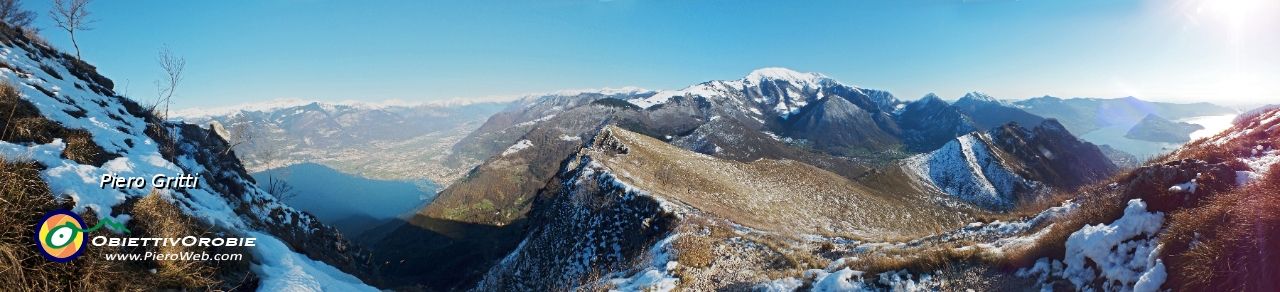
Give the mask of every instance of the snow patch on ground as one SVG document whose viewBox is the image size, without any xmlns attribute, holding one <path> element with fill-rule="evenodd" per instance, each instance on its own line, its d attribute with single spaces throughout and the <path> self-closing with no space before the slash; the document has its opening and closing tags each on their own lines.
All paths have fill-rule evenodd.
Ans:
<svg viewBox="0 0 1280 292">
<path fill-rule="evenodd" d="M 506 156 L 516 153 L 524 149 L 529 148 L 533 146 L 532 141 L 525 139 L 519 141 L 505 150 L 501 155 L 505 157 Z"/>
<path fill-rule="evenodd" d="M 846 267 L 836 271 L 832 271 L 817 269 L 812 269 L 805 272 L 805 277 L 813 279 L 813 292 L 878 291 L 885 290 L 876 286 L 881 286 L 890 291 L 905 291 L 909 292 L 922 291 L 933 291 L 941 288 L 942 282 L 937 280 L 929 274 L 921 274 L 918 278 L 905 270 L 879 273 L 876 281 L 870 282 L 864 279 L 865 272 L 853 270 Z M 784 284 L 791 278 L 762 283 L 756 287 L 771 285 L 780 281 Z M 773 290 L 776 291 L 794 291 L 794 287 L 792 290 Z"/>
<path fill-rule="evenodd" d="M 555 117 L 557 115 L 555 114 L 551 114 L 539 118 L 534 120 L 523 122 L 515 125 L 514 127 L 519 127 L 532 126 L 538 123 L 544 122 L 549 120 Z"/>
<path fill-rule="evenodd" d="M 1100 277 L 1104 279 L 1101 291 L 1155 291 L 1164 282 L 1167 275 L 1164 264 L 1159 258 L 1161 247 L 1158 235 L 1164 221 L 1164 214 L 1160 212 L 1150 213 L 1146 211 L 1146 204 L 1139 199 L 1130 200 L 1121 218 L 1109 224 L 1088 225 L 1070 235 L 1066 243 L 1066 254 L 1062 261 L 1051 261 L 1047 258 L 1040 259 L 1034 267 L 1018 270 L 1017 275 L 1023 277 L 1037 276 L 1040 282 L 1048 287 L 1050 278 L 1065 279 L 1074 285 L 1077 290 L 1094 289 L 1094 287 L 1087 287 Z"/>
<path fill-rule="evenodd" d="M 620 292 L 641 291 L 648 292 L 652 291 L 657 292 L 663 292 L 670 291 L 676 288 L 679 283 L 679 278 L 672 275 L 679 266 L 678 262 L 672 260 L 669 251 L 674 240 L 680 236 L 679 234 L 673 234 L 660 241 L 651 248 L 652 258 L 651 266 L 629 277 L 615 278 L 610 279 L 609 283 L 613 284 L 616 288 L 609 290 L 612 292 Z"/>
<path fill-rule="evenodd" d="M 790 292 L 795 291 L 803 285 L 803 281 L 792 277 L 787 277 L 785 278 L 763 282 L 758 284 L 753 287 L 753 291 L 762 292 Z"/>
<path fill-rule="evenodd" d="M 365 284 L 355 277 L 344 273 L 324 263 L 309 259 L 305 256 L 291 251 L 284 243 L 269 235 L 250 231 L 247 236 L 258 238 L 257 246 L 251 250 L 255 259 L 261 260 L 261 264 L 252 264 L 251 269 L 262 278 L 258 291 L 380 291 Z"/>
<path fill-rule="evenodd" d="M 1280 162 L 1280 150 L 1265 148 L 1259 145 L 1250 150 L 1251 156 L 1237 159 L 1245 164 L 1251 169 L 1247 171 L 1236 171 L 1237 186 L 1242 187 L 1254 181 L 1264 178 L 1274 163 Z"/>
<path fill-rule="evenodd" d="M 629 278 L 612 279 L 610 282 L 618 287 L 610 290 L 620 292 L 627 291 L 664 292 L 673 290 L 677 286 L 679 279 L 672 276 L 663 271 L 653 268 L 649 268 Z"/>
</svg>

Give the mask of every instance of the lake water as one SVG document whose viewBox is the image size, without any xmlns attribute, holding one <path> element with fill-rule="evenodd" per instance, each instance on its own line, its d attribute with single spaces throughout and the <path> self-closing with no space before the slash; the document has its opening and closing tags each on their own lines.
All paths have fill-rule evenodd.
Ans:
<svg viewBox="0 0 1280 292">
<path fill-rule="evenodd" d="M 1100 145 L 1108 145 L 1114 148 L 1135 155 L 1142 162 L 1147 158 L 1167 153 L 1181 146 L 1181 143 L 1173 143 L 1155 142 L 1130 139 L 1123 137 L 1134 125 L 1130 124 L 1108 127 L 1090 132 L 1080 137 L 1085 140 Z M 1231 115 L 1205 116 L 1189 118 L 1176 121 L 1197 124 L 1206 128 L 1192 133 L 1190 138 L 1195 139 L 1215 135 L 1231 127 L 1231 122 L 1237 114 L 1229 114 Z"/>
<path fill-rule="evenodd" d="M 348 232 L 362 231 L 368 225 L 393 219 L 398 215 L 415 210 L 434 199 L 440 187 L 429 180 L 399 181 L 374 180 L 340 172 L 323 165 L 312 163 L 304 163 L 286 167 L 283 179 L 293 186 L 298 195 L 284 202 L 292 207 L 310 213 L 326 223 Z M 264 172 L 251 174 L 260 183 L 265 183 L 267 177 Z"/>
</svg>

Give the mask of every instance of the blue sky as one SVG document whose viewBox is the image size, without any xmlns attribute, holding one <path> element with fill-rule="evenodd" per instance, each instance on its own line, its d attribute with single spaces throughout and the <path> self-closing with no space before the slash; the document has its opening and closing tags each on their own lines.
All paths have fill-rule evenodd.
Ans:
<svg viewBox="0 0 1280 292">
<path fill-rule="evenodd" d="M 222 106 L 284 98 L 330 101 L 437 100 L 458 97 L 487 97 L 571 89 L 635 86 L 651 89 L 677 89 L 708 80 L 737 79 L 760 67 L 785 67 L 804 72 L 820 72 L 848 84 L 887 90 L 904 99 L 916 99 L 931 91 L 952 100 L 969 91 L 984 91 L 998 98 L 1019 99 L 1047 95 L 1066 97 L 1134 97 L 1175 102 L 1210 101 L 1226 105 L 1280 101 L 1280 0 L 1024 0 L 1020 1 L 866 0 L 832 1 L 357 1 L 146 1 L 96 0 L 90 6 L 99 22 L 78 37 L 84 57 L 117 83 L 117 89 L 139 100 L 153 99 L 160 70 L 154 61 L 158 47 L 166 44 L 187 59 L 187 78 L 178 90 L 177 108 Z M 70 50 L 70 40 L 43 15 L 38 25 L 55 45 Z M 25 6 L 38 11 L 48 10 L 46 2 L 28 0 Z"/>
</svg>

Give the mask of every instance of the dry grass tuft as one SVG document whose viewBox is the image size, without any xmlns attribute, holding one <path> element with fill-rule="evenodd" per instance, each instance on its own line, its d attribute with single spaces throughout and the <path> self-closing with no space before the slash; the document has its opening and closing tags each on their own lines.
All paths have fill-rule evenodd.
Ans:
<svg viewBox="0 0 1280 292">
<path fill-rule="evenodd" d="M 1166 287 L 1172 287 L 1176 290 L 1199 291 L 1264 291 L 1280 286 L 1280 252 L 1280 213 L 1276 212 L 1280 208 L 1280 164 L 1275 164 L 1269 171 L 1266 179 L 1235 191 L 1215 196 L 1202 206 L 1172 213 L 1168 223 L 1169 229 L 1165 245 L 1170 276 Z"/>
<path fill-rule="evenodd" d="M 1079 205 L 1074 212 L 1056 218 L 1051 221 L 1052 226 L 1047 226 L 1050 230 L 1031 245 L 1022 248 L 1006 251 L 1002 256 L 989 259 L 995 267 L 1005 270 L 1015 270 L 1019 268 L 1031 266 L 1037 260 L 1045 257 L 1060 258 L 1065 251 L 1065 242 L 1072 233 L 1087 225 L 1114 221 L 1122 216 L 1128 198 L 1124 198 L 1123 191 L 1119 184 L 1115 187 L 1109 186 L 1113 183 L 1128 181 L 1133 175 L 1133 170 L 1114 176 L 1110 180 L 1080 188 L 1074 198 Z"/>
<path fill-rule="evenodd" d="M 713 241 L 706 236 L 690 234 L 685 234 L 677 238 L 672 244 L 674 249 L 678 251 L 677 258 L 681 264 L 697 268 L 706 268 L 715 258 L 713 250 Z"/>
<path fill-rule="evenodd" d="M 874 274 L 891 271 L 907 270 L 912 273 L 933 273 L 940 270 L 946 270 L 961 262 L 971 262 L 988 260 L 981 249 L 975 248 L 952 248 L 956 246 L 972 245 L 972 242 L 928 248 L 900 250 L 887 250 L 883 253 L 864 256 L 859 256 L 852 260 L 846 261 L 844 265 L 835 268 L 839 269 L 845 267 Z"/>
<path fill-rule="evenodd" d="M 181 238 L 187 236 L 199 236 L 207 233 L 205 228 L 191 217 L 181 212 L 176 206 L 164 199 L 154 191 L 152 194 L 139 200 L 133 207 L 132 214 L 135 218 L 131 221 L 135 223 L 134 232 L 140 234 L 147 234 L 151 237 L 172 238 Z M 214 276 L 216 269 L 210 262 L 194 260 L 155 261 L 157 282 L 162 286 L 183 287 L 215 287 L 221 283 Z M 208 247 L 189 247 L 180 245 L 155 247 L 153 252 L 169 254 L 192 253 L 206 252 Z"/>
<path fill-rule="evenodd" d="M 0 195 L 0 287 L 8 291 L 132 291 L 153 289 L 151 283 L 152 277 L 140 267 L 121 261 L 105 261 L 103 254 L 122 251 L 118 248 L 90 247 L 78 258 L 68 263 L 55 263 L 44 258 L 36 249 L 32 228 L 46 212 L 61 207 L 39 176 L 40 166 L 33 162 L 12 162 L 0 160 Z M 88 216 L 85 223 L 95 222 L 96 218 Z"/>
<path fill-rule="evenodd" d="M 55 263 L 44 258 L 36 249 L 32 228 L 46 212 L 56 209 L 64 209 L 71 206 L 71 202 L 56 202 L 53 195 L 39 176 L 41 166 L 34 162 L 11 162 L 0 158 L 0 288 L 6 291 L 148 291 L 169 289 L 186 290 L 235 290 L 240 284 L 231 285 L 217 279 L 224 278 L 243 283 L 253 279 L 248 271 L 248 252 L 241 250 L 247 258 L 241 261 L 201 262 L 179 261 L 107 261 L 104 255 L 123 253 L 202 251 L 224 253 L 237 252 L 233 250 L 194 250 L 198 248 L 176 247 L 159 248 L 151 247 L 127 249 L 122 247 L 88 246 L 79 257 L 68 263 Z M 173 205 L 154 195 L 137 201 L 130 213 L 136 217 L 130 221 L 131 237 L 164 237 L 199 236 L 203 230 L 190 216 L 183 214 Z M 88 225 L 95 225 L 98 219 L 93 211 L 80 214 Z"/>
<path fill-rule="evenodd" d="M 755 233 L 749 233 L 742 238 L 764 246 L 776 254 L 776 256 L 770 264 L 770 267 L 776 270 L 804 269 L 821 268 L 826 267 L 831 261 L 825 258 L 815 255 L 808 251 L 792 246 L 791 243 L 801 241 L 797 239 L 778 234 L 770 233 L 765 234 Z"/>
</svg>

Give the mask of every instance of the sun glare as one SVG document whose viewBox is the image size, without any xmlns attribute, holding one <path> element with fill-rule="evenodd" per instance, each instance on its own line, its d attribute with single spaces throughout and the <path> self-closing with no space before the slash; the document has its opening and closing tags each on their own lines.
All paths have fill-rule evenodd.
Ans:
<svg viewBox="0 0 1280 292">
<path fill-rule="evenodd" d="M 1201 0 L 1195 12 L 1212 15 L 1229 24 L 1232 30 L 1237 32 L 1245 28 L 1250 19 L 1257 16 L 1267 9 L 1269 5 L 1274 5 L 1274 3 L 1269 3 L 1270 0 Z"/>
</svg>

